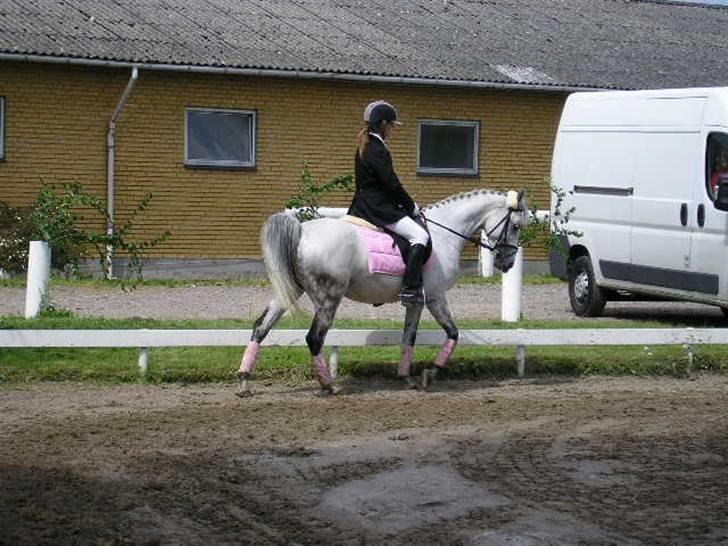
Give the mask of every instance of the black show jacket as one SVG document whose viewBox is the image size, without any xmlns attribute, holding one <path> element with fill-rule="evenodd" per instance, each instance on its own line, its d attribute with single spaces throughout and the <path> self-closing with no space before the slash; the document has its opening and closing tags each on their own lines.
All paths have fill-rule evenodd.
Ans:
<svg viewBox="0 0 728 546">
<path fill-rule="evenodd" d="M 383 142 L 375 136 L 370 135 L 369 142 L 362 158 L 357 151 L 355 158 L 355 194 L 349 209 L 348 214 L 362 218 L 380 227 L 394 223 L 406 216 L 410 216 L 414 211 L 414 202 L 401 184 L 394 170 L 391 154 Z"/>
</svg>

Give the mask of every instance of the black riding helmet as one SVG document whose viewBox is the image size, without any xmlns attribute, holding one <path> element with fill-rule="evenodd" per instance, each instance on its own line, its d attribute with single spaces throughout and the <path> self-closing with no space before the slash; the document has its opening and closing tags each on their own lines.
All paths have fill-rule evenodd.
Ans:
<svg viewBox="0 0 728 546">
<path fill-rule="evenodd" d="M 363 118 L 370 128 L 378 131 L 381 130 L 383 123 L 390 122 L 401 126 L 401 123 L 398 119 L 398 114 L 396 109 L 388 102 L 381 100 L 370 103 L 365 109 Z"/>
</svg>

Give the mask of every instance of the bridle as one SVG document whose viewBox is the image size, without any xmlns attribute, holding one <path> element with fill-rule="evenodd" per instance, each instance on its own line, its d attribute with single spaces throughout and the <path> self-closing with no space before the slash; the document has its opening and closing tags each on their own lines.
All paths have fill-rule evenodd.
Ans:
<svg viewBox="0 0 728 546">
<path fill-rule="evenodd" d="M 420 212 L 420 215 L 426 223 L 431 223 L 475 245 L 490 251 L 502 251 L 507 248 L 510 252 L 504 258 L 509 257 L 518 252 L 518 246 L 507 242 L 506 240 L 511 221 L 511 216 L 515 209 L 509 208 L 507 213 L 486 234 L 486 240 L 489 241 L 492 234 L 502 225 L 502 229 L 493 246 L 474 237 L 470 237 L 448 227 L 425 216 L 424 212 Z"/>
</svg>

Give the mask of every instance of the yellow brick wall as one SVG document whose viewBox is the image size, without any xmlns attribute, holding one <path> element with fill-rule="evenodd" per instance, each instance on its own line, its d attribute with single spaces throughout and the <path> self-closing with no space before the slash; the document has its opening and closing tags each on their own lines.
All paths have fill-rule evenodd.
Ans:
<svg viewBox="0 0 728 546">
<path fill-rule="evenodd" d="M 153 254 L 160 258 L 260 258 L 258 235 L 262 222 L 271 213 L 282 209 L 286 200 L 295 192 L 305 160 L 316 178 L 320 182 L 352 170 L 355 139 L 364 105 L 382 97 L 398 106 L 404 125 L 397 130 L 391 146 L 397 172 L 404 185 L 419 203 L 426 204 L 458 192 L 483 187 L 495 189 L 527 189 L 531 200 L 547 206 L 549 196 L 546 184 L 555 132 L 564 98 L 561 94 L 299 80 L 141 71 L 137 85 L 119 120 L 117 129 L 116 194 L 117 220 L 123 219 L 149 190 L 155 194 L 151 206 L 136 222 L 141 237 L 151 237 L 168 228 L 173 236 Z M 130 70 L 2 62 L 0 66 L 0 95 L 6 98 L 6 159 L 0 162 L 0 199 L 19 206 L 31 203 L 43 181 L 56 184 L 74 179 L 102 198 L 106 192 L 106 133 L 108 121 L 129 78 Z M 257 167 L 254 171 L 185 168 L 184 163 L 184 113 L 186 107 L 253 109 L 258 111 Z M 480 120 L 479 177 L 416 176 L 417 120 L 422 118 Z M 350 196 L 340 196 L 322 204 L 330 206 L 347 206 Z M 526 258 L 544 259 L 543 249 L 530 249 Z"/>
</svg>

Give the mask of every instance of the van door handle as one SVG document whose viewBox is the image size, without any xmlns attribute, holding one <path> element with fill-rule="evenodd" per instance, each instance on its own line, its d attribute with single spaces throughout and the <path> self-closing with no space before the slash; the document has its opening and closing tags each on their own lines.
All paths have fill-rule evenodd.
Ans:
<svg viewBox="0 0 728 546">
<path fill-rule="evenodd" d="M 697 209 L 697 220 L 699 227 L 703 227 L 705 223 L 705 209 L 704 204 L 700 204 Z"/>
<path fill-rule="evenodd" d="M 682 226 L 686 226 L 687 225 L 688 217 L 688 210 L 687 203 L 682 203 L 680 209 L 680 221 Z"/>
</svg>

